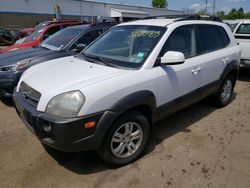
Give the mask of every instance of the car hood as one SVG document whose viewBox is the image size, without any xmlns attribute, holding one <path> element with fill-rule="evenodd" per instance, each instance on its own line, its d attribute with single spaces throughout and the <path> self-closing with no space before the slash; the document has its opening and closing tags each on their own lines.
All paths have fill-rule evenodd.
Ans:
<svg viewBox="0 0 250 188">
<path fill-rule="evenodd" d="M 14 51 L 22 48 L 28 48 L 33 46 L 37 44 L 35 41 L 31 41 L 27 42 L 24 42 L 19 44 L 15 44 L 13 45 L 0 50 L 0 54 L 1 54 Z"/>
<path fill-rule="evenodd" d="M 30 59 L 43 55 L 54 52 L 54 51 L 49 50 L 44 48 L 38 47 L 34 47 L 36 48 L 29 48 L 21 49 L 13 51 L 6 53 L 0 55 L 0 66 L 6 66 L 11 65 L 23 60 Z"/>
<path fill-rule="evenodd" d="M 104 80 L 117 77 L 131 72 L 132 70 L 127 70 L 91 63 L 73 56 L 71 56 L 49 61 L 32 67 L 26 71 L 24 73 L 20 80 L 17 88 L 19 89 L 19 86 L 23 81 L 42 95 L 40 101 L 43 105 L 47 103 L 50 99 L 59 94 L 70 91 L 77 90 L 83 90 L 87 87 L 95 83 L 100 82 Z M 41 105 L 39 110 L 43 109 Z"/>
</svg>

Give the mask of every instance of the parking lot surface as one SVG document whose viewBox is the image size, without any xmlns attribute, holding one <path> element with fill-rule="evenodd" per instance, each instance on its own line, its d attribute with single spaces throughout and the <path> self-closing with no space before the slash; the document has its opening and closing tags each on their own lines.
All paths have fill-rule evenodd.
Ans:
<svg viewBox="0 0 250 188">
<path fill-rule="evenodd" d="M 199 187 L 238 187 L 242 188 L 250 186 L 250 75 L 249 70 L 241 72 L 240 78 L 236 86 L 234 99 L 230 105 L 221 109 L 214 108 L 208 99 L 194 105 L 156 124 L 153 131 L 152 137 L 144 155 L 137 161 L 124 167 L 118 168 L 113 168 L 105 164 L 98 156 L 95 152 L 68 153 L 58 152 L 51 150 L 45 150 L 33 134 L 22 124 L 17 115 L 11 101 L 0 101 L 0 187 L 6 188 L 11 187 L 107 187 Z"/>
</svg>

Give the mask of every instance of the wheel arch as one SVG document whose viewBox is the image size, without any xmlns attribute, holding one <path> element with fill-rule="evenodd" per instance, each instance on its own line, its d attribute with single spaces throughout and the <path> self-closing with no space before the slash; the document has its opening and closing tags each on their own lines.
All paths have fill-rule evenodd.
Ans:
<svg viewBox="0 0 250 188">
<path fill-rule="evenodd" d="M 235 81 L 237 80 L 239 72 L 239 65 L 238 61 L 234 60 L 232 60 L 232 61 L 228 63 L 223 72 L 220 81 L 221 79 L 221 84 L 225 78 L 229 75 L 233 75 L 235 79 Z"/>
</svg>

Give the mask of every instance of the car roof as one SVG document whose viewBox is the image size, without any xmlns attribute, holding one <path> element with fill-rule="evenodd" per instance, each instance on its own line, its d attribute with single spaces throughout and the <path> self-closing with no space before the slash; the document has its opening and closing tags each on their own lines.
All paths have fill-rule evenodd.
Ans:
<svg viewBox="0 0 250 188">
<path fill-rule="evenodd" d="M 71 29 L 69 28 L 73 29 L 71 28 L 76 29 L 85 29 L 89 28 L 102 27 L 110 27 L 116 24 L 114 23 L 105 22 L 107 23 L 104 22 L 100 22 L 102 23 L 88 24 L 83 24 L 70 26 L 64 29 Z"/>
</svg>

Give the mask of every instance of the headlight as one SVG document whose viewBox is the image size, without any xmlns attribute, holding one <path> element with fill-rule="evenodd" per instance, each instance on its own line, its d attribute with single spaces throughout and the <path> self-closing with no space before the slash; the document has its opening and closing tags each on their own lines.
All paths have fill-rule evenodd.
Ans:
<svg viewBox="0 0 250 188">
<path fill-rule="evenodd" d="M 73 92 L 69 92 L 58 95 L 51 99 L 48 104 L 46 109 L 46 113 L 51 114 L 58 115 L 64 117 L 76 117 L 79 112 L 85 101 L 85 97 L 83 95 L 80 91 L 71 91 Z"/>
<path fill-rule="evenodd" d="M 30 60 L 23 60 L 25 61 L 21 61 L 15 64 L 7 66 L 4 66 L 0 67 L 0 72 L 13 72 L 24 69 L 26 67 L 27 67 L 30 62 Z"/>
</svg>

